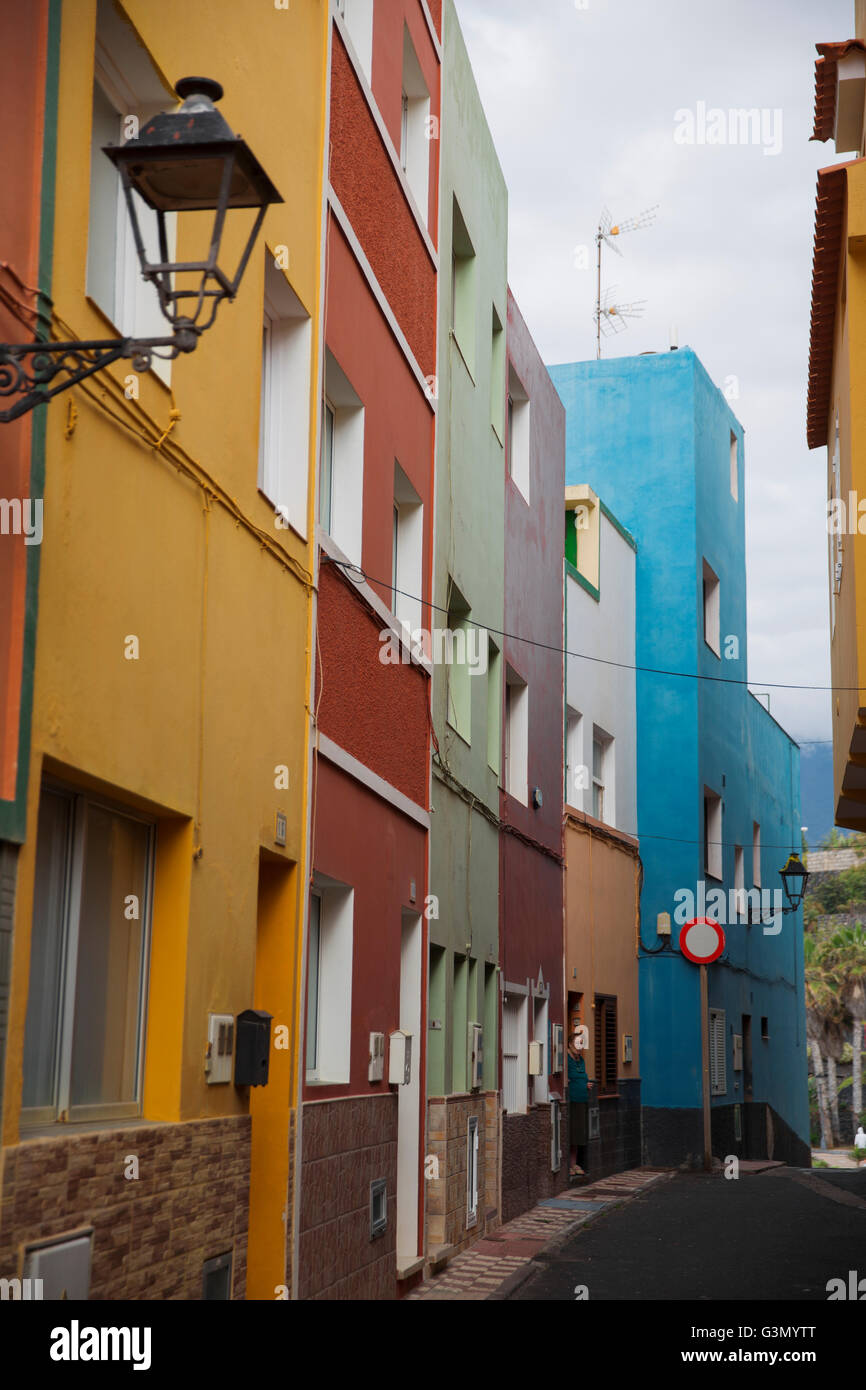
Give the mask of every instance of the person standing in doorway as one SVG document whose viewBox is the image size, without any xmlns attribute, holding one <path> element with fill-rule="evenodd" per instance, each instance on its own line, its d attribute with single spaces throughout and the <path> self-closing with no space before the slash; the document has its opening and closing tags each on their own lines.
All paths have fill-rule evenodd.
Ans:
<svg viewBox="0 0 866 1390">
<path fill-rule="evenodd" d="M 583 1176 L 588 1132 L 588 1081 L 583 1051 L 580 1045 L 582 1040 L 581 1032 L 575 1030 L 569 1039 L 568 1052 L 569 1139 L 570 1143 L 570 1177 Z"/>
</svg>

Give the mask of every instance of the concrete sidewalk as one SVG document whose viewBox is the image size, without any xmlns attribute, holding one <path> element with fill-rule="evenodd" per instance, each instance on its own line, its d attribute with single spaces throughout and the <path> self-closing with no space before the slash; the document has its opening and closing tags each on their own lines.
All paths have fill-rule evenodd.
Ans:
<svg viewBox="0 0 866 1390">
<path fill-rule="evenodd" d="M 585 1186 L 572 1188 L 553 1198 L 547 1199 L 476 1243 L 471 1249 L 456 1256 L 442 1273 L 431 1278 L 408 1295 L 406 1300 L 480 1300 L 505 1298 L 529 1275 L 532 1258 L 549 1245 L 557 1244 L 604 1211 L 636 1196 L 651 1186 L 675 1175 L 673 1169 L 641 1168 L 614 1175 Z"/>
</svg>

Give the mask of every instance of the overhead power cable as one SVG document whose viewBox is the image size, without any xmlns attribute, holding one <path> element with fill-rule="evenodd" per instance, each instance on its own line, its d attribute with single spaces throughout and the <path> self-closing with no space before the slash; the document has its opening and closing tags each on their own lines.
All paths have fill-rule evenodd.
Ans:
<svg viewBox="0 0 866 1390">
<path fill-rule="evenodd" d="M 859 691 L 862 687 L 854 687 L 768 682 L 754 678 L 736 678 L 701 674 L 696 672 L 674 671 L 631 664 L 578 652 L 498 629 L 461 614 L 461 624 L 467 624 L 481 631 L 548 651 L 582 660 L 651 675 L 737 685 L 742 687 L 755 686 L 772 689 L 832 692 Z M 373 584 L 418 603 L 425 607 L 448 616 L 448 609 L 403 590 L 396 588 L 391 581 L 368 576 L 358 565 L 323 554 L 323 563 L 332 563 L 352 577 L 358 574 L 361 582 Z"/>
</svg>

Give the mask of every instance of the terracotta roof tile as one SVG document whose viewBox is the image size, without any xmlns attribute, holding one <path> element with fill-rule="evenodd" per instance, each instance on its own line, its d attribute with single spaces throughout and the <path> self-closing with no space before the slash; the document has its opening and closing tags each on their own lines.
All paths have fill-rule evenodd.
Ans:
<svg viewBox="0 0 866 1390">
<path fill-rule="evenodd" d="M 836 309 L 842 248 L 842 235 L 847 189 L 847 168 L 862 161 L 854 160 L 820 170 L 818 174 L 813 262 L 807 417 L 807 438 L 809 449 L 826 445 L 831 392 Z"/>
<path fill-rule="evenodd" d="M 817 44 L 816 49 L 820 55 L 815 64 L 815 109 L 813 134 L 810 139 L 824 142 L 833 137 L 836 115 L 837 71 L 838 61 L 850 51 L 855 50 L 866 52 L 866 44 L 856 39 L 842 42 Z"/>
</svg>

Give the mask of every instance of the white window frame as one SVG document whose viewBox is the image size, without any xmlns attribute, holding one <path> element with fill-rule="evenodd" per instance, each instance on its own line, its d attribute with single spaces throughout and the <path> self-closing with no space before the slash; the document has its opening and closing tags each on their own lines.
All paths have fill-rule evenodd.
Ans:
<svg viewBox="0 0 866 1390">
<path fill-rule="evenodd" d="M 332 1085 L 347 1084 L 350 1080 L 353 948 L 354 944 L 354 888 L 316 872 L 310 895 L 319 898 L 319 944 L 317 968 L 317 997 L 314 1002 L 310 996 L 310 944 L 309 939 L 306 978 L 307 1019 L 315 1010 L 316 1026 L 316 1042 L 315 1067 L 306 1067 L 308 1058 L 305 1053 L 305 1071 L 307 1084 Z"/>
<path fill-rule="evenodd" d="M 400 159 L 410 191 L 423 224 L 427 226 L 429 207 L 430 145 L 429 135 L 430 94 L 407 27 L 404 22 L 403 38 L 401 137 Z"/>
<path fill-rule="evenodd" d="M 98 169 L 101 189 L 111 188 L 109 206 L 95 206 L 92 173 L 88 201 L 88 247 L 86 281 L 86 293 L 123 337 L 156 337 L 169 335 L 169 326 L 160 309 L 156 286 L 142 279 L 140 264 L 120 177 L 102 152 L 103 141 L 94 128 L 91 139 L 91 171 Z M 134 116 L 139 127 L 178 99 L 165 87 L 152 60 L 129 25 L 107 0 L 99 0 L 94 65 L 94 85 L 116 114 L 116 128 L 111 142 L 122 145 L 130 132 L 125 123 Z M 133 193 L 139 215 L 139 225 L 149 262 L 160 262 L 156 213 L 146 205 L 137 193 Z M 114 265 L 113 284 L 106 298 L 94 278 L 109 256 Z M 168 256 L 176 259 L 177 213 L 168 213 L 165 218 Z M 151 370 L 168 386 L 171 379 L 171 360 L 153 357 Z"/>
<path fill-rule="evenodd" d="M 528 805 L 529 711 L 529 686 L 510 665 L 506 665 L 505 750 L 504 784 L 506 792 L 524 805 Z"/>
<path fill-rule="evenodd" d="M 720 582 L 718 577 L 704 558 L 702 568 L 703 620 L 703 633 L 705 642 L 718 658 L 721 654 L 720 641 Z"/>
<path fill-rule="evenodd" d="M 392 565 L 394 591 L 392 595 L 392 609 L 399 623 L 408 629 L 410 635 L 422 628 L 422 592 L 424 528 L 424 507 L 420 496 L 399 463 L 395 459 L 394 476 L 394 525 Z"/>
<path fill-rule="evenodd" d="M 508 417 L 506 450 L 508 471 L 512 481 L 527 504 L 531 504 L 531 403 L 528 395 L 510 360 L 508 366 Z"/>
<path fill-rule="evenodd" d="M 304 539 L 307 535 L 308 481 L 309 476 L 312 327 L 310 318 L 282 271 L 276 266 L 270 253 L 266 251 L 263 315 L 258 480 L 258 487 L 280 516 Z"/>
<path fill-rule="evenodd" d="M 67 843 L 63 851 L 65 888 L 59 921 L 55 925 L 61 936 L 60 973 L 55 1000 L 58 1023 L 54 1060 L 54 1100 L 47 1106 L 21 1107 L 21 1127 L 58 1123 L 64 1116 L 71 1121 L 108 1120 L 139 1117 L 142 1109 L 155 850 L 155 822 L 131 811 L 125 806 L 50 780 L 43 783 L 41 791 L 69 802 L 69 826 Z M 83 902 L 87 807 L 93 807 L 146 828 L 146 859 L 142 893 L 138 906 L 141 935 L 140 979 L 137 1002 L 138 1020 L 135 1032 L 137 1056 L 133 1097 L 126 1101 L 101 1102 L 72 1106 L 70 1100 L 72 1073 L 80 922 Z M 124 903 L 119 903 L 118 912 L 123 913 Z"/>
<path fill-rule="evenodd" d="M 343 19 L 345 29 L 369 86 L 372 78 L 373 22 L 374 0 L 337 0 L 339 11 Z"/>
<path fill-rule="evenodd" d="M 470 1229 L 477 1224 L 478 1216 L 479 1192 L 479 1147 L 480 1143 L 479 1128 L 479 1121 L 477 1116 L 469 1116 L 467 1123 L 467 1196 L 466 1229 Z"/>
<path fill-rule="evenodd" d="M 734 882 L 736 911 L 738 919 L 745 917 L 746 911 L 744 864 L 744 850 L 742 846 L 734 845 Z"/>
<path fill-rule="evenodd" d="M 323 525 L 321 506 L 319 523 L 352 564 L 360 566 L 362 562 L 365 431 L 365 406 L 348 378 L 330 351 L 326 351 L 324 398 L 334 415 L 330 522 L 329 529 Z"/>
<path fill-rule="evenodd" d="M 723 806 L 721 796 L 710 787 L 704 786 L 703 794 L 704 800 L 704 868 L 706 876 L 723 881 Z"/>
</svg>

